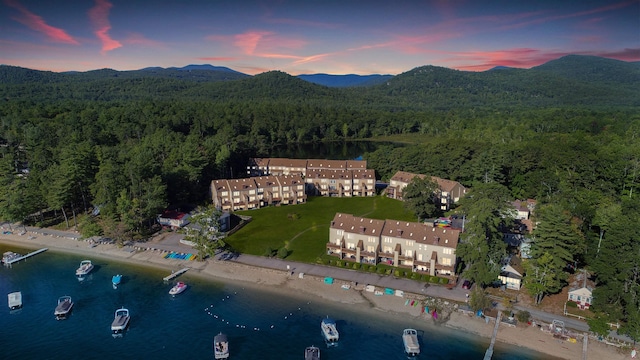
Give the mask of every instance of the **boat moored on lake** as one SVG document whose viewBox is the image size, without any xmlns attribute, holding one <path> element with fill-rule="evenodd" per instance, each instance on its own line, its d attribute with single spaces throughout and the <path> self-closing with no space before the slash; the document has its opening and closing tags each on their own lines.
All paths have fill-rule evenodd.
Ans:
<svg viewBox="0 0 640 360">
<path fill-rule="evenodd" d="M 420 348 L 417 331 L 414 329 L 404 329 L 402 337 L 404 346 L 405 352 L 408 356 L 414 357 L 420 355 Z"/>
<path fill-rule="evenodd" d="M 121 335 L 128 327 L 130 321 L 130 317 L 129 310 L 123 307 L 115 311 L 114 319 L 111 325 L 112 334 L 115 336 Z"/>
<path fill-rule="evenodd" d="M 54 311 L 54 315 L 56 318 L 56 320 L 63 320 L 67 319 L 74 305 L 71 296 L 63 296 L 58 299 L 57 305 Z"/>
<path fill-rule="evenodd" d="M 82 261 L 81 261 L 80 265 L 76 271 L 76 275 L 80 280 L 84 279 L 86 275 L 87 275 L 93 270 L 94 266 L 91 261 L 92 260 L 84 260 Z"/>
<path fill-rule="evenodd" d="M 229 358 L 229 347 L 228 340 L 226 334 L 220 333 L 214 337 L 213 343 L 213 347 L 214 355 L 215 359 L 225 359 Z"/>
<path fill-rule="evenodd" d="M 310 346 L 305 349 L 305 355 L 304 359 L 307 360 L 320 360 L 320 350 L 318 347 L 314 346 Z"/>
<path fill-rule="evenodd" d="M 8 294 L 8 305 L 11 310 L 15 310 L 21 308 L 22 306 L 22 296 L 21 292 L 17 291 L 19 292 L 13 292 Z"/>
<path fill-rule="evenodd" d="M 329 346 L 337 346 L 339 339 L 339 333 L 337 329 L 336 322 L 332 319 L 327 316 L 327 317 L 322 320 L 321 325 L 321 330 L 326 343 Z"/>
<path fill-rule="evenodd" d="M 122 276 L 121 274 L 117 274 L 112 277 L 112 284 L 114 289 L 115 289 L 120 285 L 122 280 Z"/>
<path fill-rule="evenodd" d="M 178 282 L 177 284 L 170 289 L 169 294 L 174 296 L 179 294 L 185 291 L 187 287 L 187 285 L 183 282 Z"/>
</svg>

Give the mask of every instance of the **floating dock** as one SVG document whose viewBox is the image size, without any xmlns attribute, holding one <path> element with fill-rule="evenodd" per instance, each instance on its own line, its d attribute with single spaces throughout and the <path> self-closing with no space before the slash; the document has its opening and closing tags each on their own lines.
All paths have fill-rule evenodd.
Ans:
<svg viewBox="0 0 640 360">
<path fill-rule="evenodd" d="M 169 281 L 175 278 L 188 271 L 190 269 L 188 268 L 184 268 L 176 272 L 174 272 L 170 275 L 167 276 L 162 279 L 165 281 Z"/>
<path fill-rule="evenodd" d="M 10 266 L 14 263 L 15 263 L 28 258 L 35 255 L 39 254 L 48 250 L 48 248 L 44 248 L 40 249 L 22 256 L 9 260 L 5 262 L 5 265 Z"/>
</svg>

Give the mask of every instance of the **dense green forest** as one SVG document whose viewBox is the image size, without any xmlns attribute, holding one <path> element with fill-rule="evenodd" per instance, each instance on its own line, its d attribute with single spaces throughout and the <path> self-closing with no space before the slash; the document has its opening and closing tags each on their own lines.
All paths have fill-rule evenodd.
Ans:
<svg viewBox="0 0 640 360">
<path fill-rule="evenodd" d="M 531 69 L 504 69 L 473 73 L 428 66 L 417 68 L 375 85 L 350 88 L 331 88 L 312 84 L 278 71 L 249 77 L 231 73 L 160 74 L 140 71 L 124 74 L 112 70 L 59 74 L 0 65 L 0 219 L 48 225 L 52 215 L 84 232 L 102 232 L 111 236 L 144 238 L 151 230 L 156 214 L 168 206 L 207 203 L 210 180 L 240 175 L 249 156 L 269 156 L 273 148 L 284 144 L 380 138 L 410 140 L 409 146 L 383 148 L 364 156 L 370 168 L 375 168 L 379 179 L 387 180 L 398 169 L 456 180 L 473 189 L 474 199 L 537 198 L 545 224 L 536 236 L 540 238 L 539 255 L 531 263 L 537 269 L 556 269 L 570 263 L 589 268 L 596 276 L 595 307 L 603 318 L 625 322 L 624 332 L 640 341 L 640 208 L 637 195 L 640 170 L 640 64 L 585 56 L 568 56 Z M 567 252 L 544 251 L 545 241 L 565 241 Z M 100 216 L 77 217 L 99 207 Z M 540 279 L 540 283 L 562 283 L 563 279 Z M 482 204 L 470 202 L 463 207 L 482 209 Z M 561 237 L 548 235 L 569 228 Z M 553 292 L 553 286 L 546 286 L 541 293 Z"/>
</svg>

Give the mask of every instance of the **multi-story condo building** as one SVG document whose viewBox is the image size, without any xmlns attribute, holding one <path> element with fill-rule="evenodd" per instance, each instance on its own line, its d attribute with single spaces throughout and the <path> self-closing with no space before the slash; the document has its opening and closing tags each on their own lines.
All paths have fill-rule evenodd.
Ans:
<svg viewBox="0 0 640 360">
<path fill-rule="evenodd" d="M 321 169 L 330 170 L 365 170 L 367 164 L 366 160 L 338 160 L 316 159 L 300 159 L 278 158 L 251 158 L 247 167 L 247 174 L 250 176 L 273 175 L 282 175 L 299 174 L 306 177 L 308 170 L 317 170 Z"/>
<path fill-rule="evenodd" d="M 438 189 L 434 195 L 438 205 L 442 211 L 446 211 L 450 209 L 452 205 L 456 203 L 465 195 L 467 190 L 463 185 L 456 181 L 444 179 L 433 176 L 430 179 L 438 185 Z M 426 178 L 426 175 L 410 173 L 402 171 L 398 171 L 390 180 L 389 186 L 386 189 L 387 196 L 399 200 L 403 200 L 402 193 L 403 189 L 416 177 L 423 179 Z"/>
<path fill-rule="evenodd" d="M 306 198 L 304 181 L 300 175 L 282 175 L 280 176 L 271 176 L 255 177 L 240 179 L 223 179 L 213 180 L 211 184 L 211 193 L 214 206 L 224 211 L 247 210 L 273 204 L 297 204 L 306 202 Z"/>
<path fill-rule="evenodd" d="M 421 223 L 392 220 L 377 220 L 359 217 L 338 212 L 331 223 L 329 239 L 327 246 L 327 253 L 354 262 L 375 264 L 384 263 L 394 266 L 410 269 L 414 272 L 438 276 L 453 278 L 456 264 L 456 252 L 460 231 L 455 229 L 434 227 Z"/>
</svg>

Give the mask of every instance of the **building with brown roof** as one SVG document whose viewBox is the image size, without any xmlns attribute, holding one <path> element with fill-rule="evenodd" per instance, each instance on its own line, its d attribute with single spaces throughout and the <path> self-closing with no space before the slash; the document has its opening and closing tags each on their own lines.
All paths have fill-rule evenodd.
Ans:
<svg viewBox="0 0 640 360">
<path fill-rule="evenodd" d="M 289 204 L 298 204 L 306 202 L 305 185 L 303 178 L 299 175 L 283 175 L 279 176 L 263 176 L 240 179 L 223 179 L 213 180 L 211 184 L 211 190 L 213 205 L 224 211 L 246 210 L 258 208 L 270 205 Z"/>
<path fill-rule="evenodd" d="M 383 263 L 393 266 L 410 269 L 414 272 L 437 276 L 441 276 L 453 278 L 456 264 L 456 252 L 460 231 L 455 229 L 432 227 L 423 223 L 401 221 L 395 220 L 379 220 L 364 218 L 338 212 L 331 223 L 327 252 L 342 259 L 362 263 L 378 264 Z"/>
<path fill-rule="evenodd" d="M 446 211 L 450 209 L 452 205 L 456 203 L 466 194 L 467 190 L 463 185 L 456 181 L 439 178 L 440 177 L 431 176 L 431 180 L 437 184 L 438 188 L 437 192 L 434 195 L 438 205 L 442 211 Z M 389 185 L 386 189 L 387 196 L 399 200 L 403 200 L 402 190 L 417 177 L 421 179 L 425 179 L 426 175 L 413 173 L 402 171 L 398 171 L 391 177 Z"/>
</svg>

